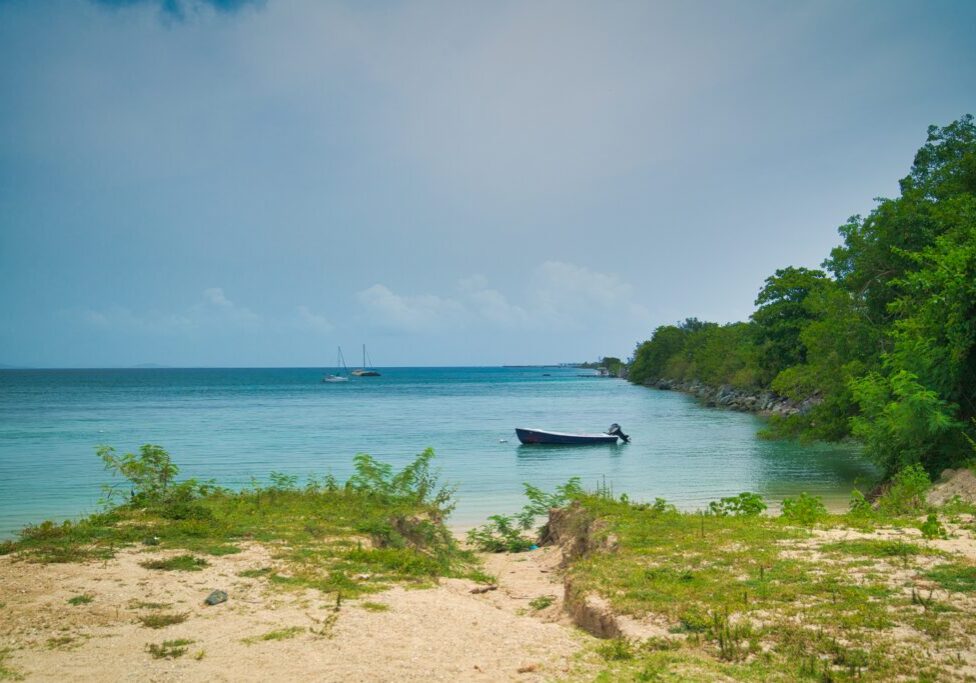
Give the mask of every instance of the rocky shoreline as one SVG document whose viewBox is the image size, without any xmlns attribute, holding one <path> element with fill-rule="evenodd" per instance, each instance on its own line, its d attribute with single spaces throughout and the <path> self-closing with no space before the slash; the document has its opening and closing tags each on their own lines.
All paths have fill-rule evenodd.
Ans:
<svg viewBox="0 0 976 683">
<path fill-rule="evenodd" d="M 797 414 L 804 414 L 823 400 L 815 396 L 800 402 L 777 395 L 769 390 L 760 392 L 736 389 L 728 385 L 716 387 L 704 384 L 696 380 L 690 381 L 682 381 L 666 379 L 652 379 L 644 382 L 644 386 L 664 390 L 680 391 L 695 396 L 704 406 L 723 408 L 743 412 L 751 412 L 766 416 L 774 415 L 784 417 Z"/>
</svg>

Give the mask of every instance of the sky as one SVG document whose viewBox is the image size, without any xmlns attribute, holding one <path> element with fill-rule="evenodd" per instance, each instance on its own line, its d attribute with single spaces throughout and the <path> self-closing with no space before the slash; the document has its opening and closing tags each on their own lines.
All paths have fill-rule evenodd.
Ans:
<svg viewBox="0 0 976 683">
<path fill-rule="evenodd" d="M 667 2 L 329 2 L 322 0 L 0 0 L 0 364 L 31 367 L 222 366 L 332 366 L 338 345 L 354 360 L 364 342 L 377 366 L 531 364 L 625 357 L 657 327 L 692 316 L 724 323 L 748 318 L 764 278 L 787 265 L 817 267 L 839 241 L 836 230 L 850 215 L 869 213 L 877 196 L 893 196 L 930 124 L 944 125 L 976 109 L 976 3 L 967 1 Z"/>
</svg>

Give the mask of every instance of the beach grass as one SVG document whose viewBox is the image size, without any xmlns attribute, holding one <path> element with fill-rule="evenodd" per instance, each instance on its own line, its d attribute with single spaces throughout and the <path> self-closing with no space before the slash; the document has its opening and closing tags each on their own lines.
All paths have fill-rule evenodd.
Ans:
<svg viewBox="0 0 976 683">
<path fill-rule="evenodd" d="M 169 558 L 144 561 L 139 564 L 146 569 L 169 571 L 200 571 L 210 564 L 202 558 L 198 558 L 192 555 L 185 554 Z"/>
<path fill-rule="evenodd" d="M 145 627 L 153 629 L 160 629 L 169 626 L 185 622 L 189 617 L 189 613 L 153 613 L 145 615 L 139 616 L 138 621 Z"/>
<path fill-rule="evenodd" d="M 78 606 L 91 603 L 94 599 L 94 596 L 87 594 L 81 594 L 69 598 L 66 602 L 73 606 Z"/>
<path fill-rule="evenodd" d="M 155 659 L 173 659 L 181 657 L 187 652 L 188 646 L 197 641 L 190 639 L 175 639 L 164 641 L 159 644 L 147 644 L 146 651 Z"/>
<path fill-rule="evenodd" d="M 872 518 L 831 515 L 812 525 L 796 525 L 788 519 L 759 515 L 727 516 L 679 512 L 668 506 L 635 505 L 600 495 L 580 496 L 574 506 L 577 523 L 591 531 L 591 543 L 608 545 L 609 551 L 587 553 L 573 561 L 566 572 L 573 600 L 593 593 L 604 598 L 616 614 L 629 615 L 657 626 L 662 635 L 635 640 L 606 640 L 597 650 L 605 669 L 597 680 L 656 680 L 831 681 L 942 680 L 959 678 L 958 651 L 969 648 L 976 630 L 976 616 L 954 606 L 954 594 L 976 591 L 976 566 L 932 546 L 914 533 L 909 540 L 882 538 L 837 538 L 828 531 L 847 528 L 854 537 L 869 525 L 894 533 L 917 524 L 910 518 Z"/>
<path fill-rule="evenodd" d="M 24 676 L 20 671 L 9 664 L 11 649 L 5 647 L 0 649 L 0 681 L 8 680 L 13 681 L 23 680 Z"/>
<path fill-rule="evenodd" d="M 294 626 L 270 631 L 259 636 L 244 638 L 241 642 L 250 645 L 263 641 L 279 641 L 293 638 L 302 633 L 307 632 L 306 628 L 298 626 Z"/>
<path fill-rule="evenodd" d="M 435 473 L 428 468 L 434 452 L 427 450 L 399 472 L 363 454 L 356 458 L 356 474 L 343 484 L 330 477 L 301 486 L 294 477 L 273 476 L 270 485 L 232 491 L 190 481 L 142 491 L 126 502 L 75 522 L 46 522 L 26 527 L 7 550 L 28 561 L 45 564 L 111 559 L 120 549 L 146 546 L 154 551 L 181 551 L 177 556 L 147 559 L 139 564 L 149 570 L 202 571 L 210 564 L 201 555 L 221 555 L 240 552 L 245 544 L 258 543 L 273 549 L 274 567 L 241 571 L 241 576 L 264 579 L 270 585 L 285 589 L 313 588 L 352 597 L 381 590 L 395 583 L 429 585 L 442 575 L 481 578 L 476 557 L 459 546 L 443 522 L 451 506 L 451 490 L 437 485 Z"/>
</svg>

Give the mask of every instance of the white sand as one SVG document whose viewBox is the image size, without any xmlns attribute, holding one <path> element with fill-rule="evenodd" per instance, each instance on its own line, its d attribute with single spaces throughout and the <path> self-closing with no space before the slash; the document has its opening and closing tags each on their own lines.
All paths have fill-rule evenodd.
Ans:
<svg viewBox="0 0 976 683">
<path fill-rule="evenodd" d="M 443 580 L 437 588 L 411 590 L 400 587 L 358 600 L 344 601 L 335 618 L 335 596 L 309 590 L 297 592 L 271 588 L 264 579 L 239 578 L 238 572 L 274 565 L 268 550 L 252 543 L 240 554 L 208 559 L 212 564 L 201 572 L 157 571 L 138 566 L 146 558 L 176 554 L 134 549 L 120 552 L 114 560 L 81 564 L 37 565 L 0 556 L 0 649 L 10 649 L 5 665 L 32 680 L 246 681 L 289 680 L 348 681 L 537 681 L 565 677 L 575 665 L 574 656 L 589 638 L 564 622 L 561 607 L 562 586 L 553 570 L 559 551 L 551 548 L 519 555 L 487 555 L 487 570 L 499 577 L 499 589 L 476 595 L 469 592 L 478 584 L 462 580 Z M 153 659 L 146 650 L 147 644 L 179 639 L 193 639 L 186 654 L 176 659 Z M 159 629 L 145 628 L 136 618 L 155 612 L 188 613 L 187 621 Z M 229 602 L 211 607 L 202 602 L 215 587 L 229 592 Z M 264 633 L 294 627 L 302 630 L 283 640 L 259 640 Z M 528 602 L 542 594 L 557 598 L 545 611 L 530 608 Z M 69 606 L 67 599 L 87 592 L 95 598 L 88 604 Z M 169 603 L 173 606 L 157 611 L 138 607 L 137 602 Z M 369 611 L 360 605 L 366 601 L 386 604 L 389 611 Z"/>
</svg>

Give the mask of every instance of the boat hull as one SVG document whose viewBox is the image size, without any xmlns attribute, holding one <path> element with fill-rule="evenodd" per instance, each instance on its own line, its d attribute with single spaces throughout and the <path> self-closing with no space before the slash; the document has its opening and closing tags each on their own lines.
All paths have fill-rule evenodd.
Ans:
<svg viewBox="0 0 976 683">
<path fill-rule="evenodd" d="M 619 438 L 615 435 L 601 434 L 578 434 L 555 432 L 543 430 L 524 428 L 516 428 L 516 434 L 519 440 L 523 444 L 582 445 L 615 444 Z"/>
</svg>

